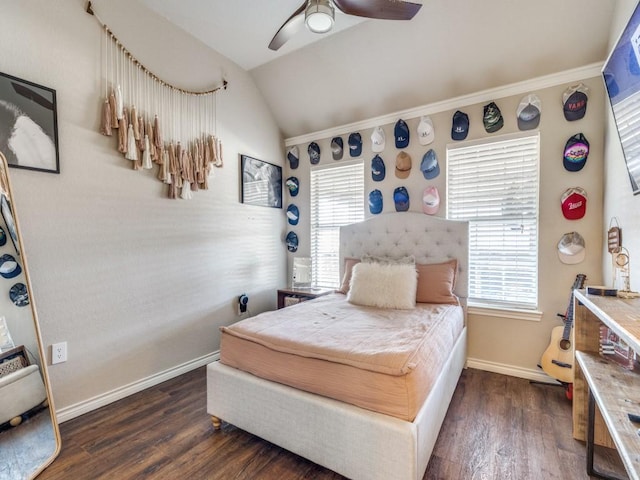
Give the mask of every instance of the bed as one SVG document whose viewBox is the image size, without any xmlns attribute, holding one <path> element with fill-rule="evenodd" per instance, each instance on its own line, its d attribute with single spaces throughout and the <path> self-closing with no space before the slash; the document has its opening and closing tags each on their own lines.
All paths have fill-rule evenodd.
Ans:
<svg viewBox="0 0 640 480">
<path fill-rule="evenodd" d="M 458 298 L 463 312 L 461 327 L 431 380 L 430 388 L 416 406 L 415 411 L 404 414 L 380 413 L 369 408 L 265 379 L 221 362 L 215 362 L 207 366 L 207 410 L 217 428 L 223 420 L 352 479 L 393 479 L 420 480 L 423 476 L 440 428 L 466 359 L 466 332 L 465 315 L 468 290 L 468 225 L 464 222 L 454 222 L 418 213 L 403 212 L 379 215 L 363 222 L 343 227 L 340 232 L 340 265 L 345 266 L 345 259 L 373 256 L 398 259 L 413 255 L 417 264 L 434 264 L 452 259 L 457 259 L 457 276 L 454 292 Z M 319 308 L 314 304 L 330 301 L 318 299 L 288 309 L 289 316 L 298 311 L 304 315 L 303 308 Z M 223 341 L 223 352 L 221 356 L 225 357 L 226 348 Z"/>
</svg>

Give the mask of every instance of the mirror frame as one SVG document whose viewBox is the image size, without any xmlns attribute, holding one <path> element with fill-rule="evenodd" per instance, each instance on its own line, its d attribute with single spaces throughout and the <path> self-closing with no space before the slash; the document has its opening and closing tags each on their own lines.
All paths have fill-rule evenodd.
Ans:
<svg viewBox="0 0 640 480">
<path fill-rule="evenodd" d="M 0 152 L 0 168 L 2 168 L 2 172 L 0 172 L 0 190 L 6 189 L 6 194 L 10 203 L 17 236 L 17 243 L 16 247 L 20 252 L 19 256 L 22 264 L 22 269 L 29 298 L 29 305 L 32 314 L 33 324 L 41 367 L 41 372 L 48 402 L 48 408 L 50 415 L 54 434 L 55 448 L 51 456 L 44 461 L 41 465 L 36 468 L 29 478 L 34 479 L 48 466 L 56 459 L 60 452 L 61 448 L 61 437 L 55 411 L 54 402 L 49 380 L 47 368 L 47 358 L 41 335 L 35 302 L 31 285 L 27 260 L 21 234 L 19 219 L 17 212 L 13 195 L 11 182 L 8 172 L 8 164 L 6 158 L 2 152 Z"/>
</svg>

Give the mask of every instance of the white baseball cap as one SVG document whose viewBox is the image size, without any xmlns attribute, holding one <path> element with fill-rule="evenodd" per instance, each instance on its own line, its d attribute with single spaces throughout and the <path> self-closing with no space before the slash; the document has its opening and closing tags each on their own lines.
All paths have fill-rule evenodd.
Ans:
<svg viewBox="0 0 640 480">
<path fill-rule="evenodd" d="M 372 152 L 377 153 L 382 152 L 385 148 L 385 144 L 386 142 L 384 130 L 380 126 L 376 126 L 373 130 L 371 137 L 372 147 Z"/>
<path fill-rule="evenodd" d="M 433 123 L 429 116 L 422 116 L 417 128 L 418 137 L 420 145 L 427 145 L 433 142 L 435 137 L 435 133 Z"/>
<path fill-rule="evenodd" d="M 563 234 L 558 244 L 558 256 L 561 262 L 567 264 L 576 264 L 580 263 L 585 259 L 586 249 L 584 238 L 578 232 L 571 232 Z"/>
</svg>

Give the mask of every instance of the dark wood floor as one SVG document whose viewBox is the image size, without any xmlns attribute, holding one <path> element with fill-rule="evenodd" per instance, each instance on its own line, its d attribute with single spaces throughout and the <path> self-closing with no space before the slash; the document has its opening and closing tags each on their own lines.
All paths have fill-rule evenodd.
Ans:
<svg viewBox="0 0 640 480">
<path fill-rule="evenodd" d="M 38 480 L 155 479 L 267 479 L 290 480 L 296 479 L 337 480 L 343 477 L 227 424 L 219 431 L 214 431 L 206 411 L 206 382 L 204 367 L 62 424 L 62 452 L 56 461 L 41 474 Z M 589 478 L 585 472 L 585 446 L 571 437 L 571 406 L 560 387 L 531 384 L 526 380 L 469 369 L 463 372 L 424 478 L 454 480 L 465 479 L 541 479 L 576 480 Z M 614 451 L 598 449 L 596 465 L 624 474 L 619 459 Z"/>
</svg>

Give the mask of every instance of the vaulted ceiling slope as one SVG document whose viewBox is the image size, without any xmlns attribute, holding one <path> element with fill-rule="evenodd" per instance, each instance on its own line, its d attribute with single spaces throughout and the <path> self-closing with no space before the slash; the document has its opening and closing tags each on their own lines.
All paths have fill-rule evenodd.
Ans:
<svg viewBox="0 0 640 480">
<path fill-rule="evenodd" d="M 299 6 L 301 0 L 236 0 L 229 2 L 218 0 L 141 0 L 147 5 L 249 71 L 271 109 L 284 137 L 288 138 L 363 120 L 601 61 L 606 59 L 610 25 L 617 0 L 455 0 L 424 0 L 422 9 L 410 22 L 367 20 L 344 24 L 339 16 L 335 21 L 345 28 L 330 35 L 322 36 L 302 32 L 300 37 L 276 54 L 267 49 L 268 42 L 287 16 Z M 207 11 L 211 16 L 211 25 L 226 25 L 235 27 L 216 35 L 211 34 Z M 264 4 L 272 5 L 265 15 Z"/>
</svg>

